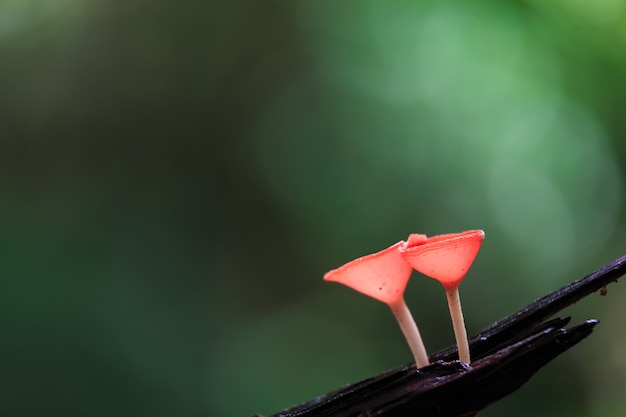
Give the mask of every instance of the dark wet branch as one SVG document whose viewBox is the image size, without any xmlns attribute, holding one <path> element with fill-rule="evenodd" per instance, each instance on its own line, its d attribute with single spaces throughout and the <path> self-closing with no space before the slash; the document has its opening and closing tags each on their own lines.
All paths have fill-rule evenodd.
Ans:
<svg viewBox="0 0 626 417">
<path fill-rule="evenodd" d="M 431 355 L 432 364 L 417 371 L 414 364 L 391 370 L 316 398 L 308 402 L 274 415 L 273 417 L 291 417 L 406 416 L 470 416 L 516 390 L 532 377 L 540 368 L 590 334 L 598 321 L 590 320 L 568 329 L 569 317 L 548 320 L 558 312 L 594 292 L 617 280 L 626 273 L 626 255 L 587 276 L 541 298 L 515 313 L 491 325 L 469 341 L 473 360 L 470 368 L 452 359 L 456 357 L 456 348 L 451 348 Z"/>
</svg>

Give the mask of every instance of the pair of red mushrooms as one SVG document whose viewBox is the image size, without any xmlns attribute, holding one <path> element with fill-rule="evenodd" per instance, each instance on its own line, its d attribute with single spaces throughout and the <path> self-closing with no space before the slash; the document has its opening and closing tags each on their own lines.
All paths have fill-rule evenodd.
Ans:
<svg viewBox="0 0 626 417">
<path fill-rule="evenodd" d="M 413 269 L 440 282 L 444 287 L 447 297 L 460 359 L 464 363 L 470 364 L 470 353 L 459 296 L 458 286 L 467 273 L 479 250 L 485 235 L 482 230 L 473 230 L 465 232 L 428 237 L 422 234 L 411 234 L 406 242 L 401 241 L 382 251 L 359 258 L 325 274 L 324 280 L 338 282 L 389 305 L 400 326 L 414 356 L 418 369 L 430 364 L 421 336 L 413 318 L 404 300 L 404 292 Z"/>
</svg>

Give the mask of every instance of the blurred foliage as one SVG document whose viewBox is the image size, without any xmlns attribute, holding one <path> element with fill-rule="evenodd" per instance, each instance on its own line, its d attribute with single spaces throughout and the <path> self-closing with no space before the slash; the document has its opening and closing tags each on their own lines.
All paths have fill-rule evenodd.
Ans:
<svg viewBox="0 0 626 417">
<path fill-rule="evenodd" d="M 308 1 L 272 2 L 12 0 L 0 2 L 0 288 L 2 381 L 0 415 L 215 416 L 270 414 L 338 387 L 410 361 L 410 353 L 386 307 L 338 285 L 322 283 L 322 273 L 356 257 L 382 249 L 414 232 L 438 234 L 482 227 L 488 237 L 461 291 L 469 334 L 546 293 L 623 254 L 625 156 L 626 60 L 626 11 L 624 1 L 441 2 Z M 576 321 L 595 316 L 603 322 L 593 336 L 539 373 L 526 387 L 482 414 L 517 416 L 622 416 L 626 411 L 622 390 L 626 383 L 625 339 L 621 330 L 626 290 L 616 285 L 605 298 L 594 297 L 572 308 Z M 416 275 L 407 289 L 407 300 L 431 352 L 454 342 L 443 293 L 436 282 Z"/>
</svg>

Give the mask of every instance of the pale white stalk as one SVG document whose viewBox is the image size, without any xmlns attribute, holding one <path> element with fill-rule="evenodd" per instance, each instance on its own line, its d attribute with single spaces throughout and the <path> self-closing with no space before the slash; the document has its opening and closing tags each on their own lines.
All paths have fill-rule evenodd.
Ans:
<svg viewBox="0 0 626 417">
<path fill-rule="evenodd" d="M 429 361 L 424 344 L 418 329 L 414 320 L 403 298 L 401 298 L 397 301 L 389 305 L 393 313 L 396 318 L 414 356 L 417 368 L 421 368 L 428 365 Z"/>
<path fill-rule="evenodd" d="M 470 365 L 470 354 L 468 340 L 460 300 L 458 286 L 453 288 L 446 288 L 446 292 L 449 308 L 458 349 L 459 357 L 460 361 Z"/>
</svg>

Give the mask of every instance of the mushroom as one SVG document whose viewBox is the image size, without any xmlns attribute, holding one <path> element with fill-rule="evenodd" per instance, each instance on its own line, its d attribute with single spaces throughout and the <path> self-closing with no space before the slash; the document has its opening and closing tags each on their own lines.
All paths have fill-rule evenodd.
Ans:
<svg viewBox="0 0 626 417">
<path fill-rule="evenodd" d="M 421 336 L 413 318 L 404 300 L 404 292 L 412 270 L 411 266 L 404 261 L 399 249 L 405 245 L 405 241 L 401 241 L 377 253 L 358 258 L 344 265 L 325 274 L 323 280 L 341 283 L 368 296 L 388 304 L 397 320 L 413 354 L 417 367 L 420 368 L 430 364 Z M 414 236 L 414 241 L 420 238 Z M 425 241 L 426 236 L 422 235 Z"/>
<path fill-rule="evenodd" d="M 443 286 L 446 293 L 459 353 L 459 359 L 463 362 L 469 364 L 471 360 L 468 341 L 461 306 L 458 288 L 474 260 L 479 250 L 485 235 L 482 230 L 473 230 L 459 233 L 439 235 L 427 238 L 423 235 L 417 234 L 410 235 L 407 242 L 401 249 L 402 258 L 416 270 L 429 277 L 438 280 Z"/>
</svg>

